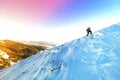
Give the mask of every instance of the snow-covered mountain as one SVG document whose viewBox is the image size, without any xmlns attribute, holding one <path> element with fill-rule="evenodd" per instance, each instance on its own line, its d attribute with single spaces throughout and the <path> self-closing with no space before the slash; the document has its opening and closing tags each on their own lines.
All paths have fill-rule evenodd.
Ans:
<svg viewBox="0 0 120 80">
<path fill-rule="evenodd" d="M 59 46 L 57 46 L 41 53 L 41 54 L 34 55 L 6 69 L 0 71 L 0 80 L 119 80 L 120 78 L 120 44 L 119 46 L 120 40 L 120 26 L 114 25 L 108 28 L 95 32 L 93 38 L 90 37 L 92 36 L 85 37 L 78 39 L 72 41 Z"/>
</svg>

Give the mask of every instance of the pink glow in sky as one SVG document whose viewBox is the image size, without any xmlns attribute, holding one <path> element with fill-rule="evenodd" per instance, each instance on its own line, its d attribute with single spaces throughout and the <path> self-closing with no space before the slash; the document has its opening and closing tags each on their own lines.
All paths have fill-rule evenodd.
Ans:
<svg viewBox="0 0 120 80">
<path fill-rule="evenodd" d="M 25 20 L 30 20 L 36 22 L 34 21 L 42 20 L 46 17 L 52 14 L 61 6 L 67 5 L 66 4 L 67 0 L 0 0 L 0 14 L 1 14 L 8 17 L 20 19 Z"/>
</svg>

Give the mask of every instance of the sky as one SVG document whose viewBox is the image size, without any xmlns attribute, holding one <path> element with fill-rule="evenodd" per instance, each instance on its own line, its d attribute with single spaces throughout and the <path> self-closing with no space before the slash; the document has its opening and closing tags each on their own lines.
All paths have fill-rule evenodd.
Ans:
<svg viewBox="0 0 120 80">
<path fill-rule="evenodd" d="M 92 31 L 94 32 L 97 30 L 99 30 L 105 27 L 107 27 L 113 24 L 120 22 L 120 0 L 0 0 L 0 39 L 4 39 L 23 40 L 44 41 L 51 42 L 58 44 L 64 43 L 77 38 L 82 37 L 86 35 L 86 29 L 87 27 L 91 27 Z"/>
</svg>

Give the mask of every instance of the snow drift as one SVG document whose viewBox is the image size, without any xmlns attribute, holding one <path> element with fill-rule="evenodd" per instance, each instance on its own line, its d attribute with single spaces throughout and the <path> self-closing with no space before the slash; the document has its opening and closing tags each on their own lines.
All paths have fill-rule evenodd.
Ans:
<svg viewBox="0 0 120 80">
<path fill-rule="evenodd" d="M 6 69 L 0 71 L 0 80 L 119 80 L 120 76 L 120 32 L 120 26 L 114 25 L 112 26 L 99 31 L 95 32 L 93 38 L 90 37 L 92 36 L 85 37 L 78 39 L 76 39 L 72 41 L 59 46 L 57 46 L 41 53 L 28 58 Z"/>
</svg>

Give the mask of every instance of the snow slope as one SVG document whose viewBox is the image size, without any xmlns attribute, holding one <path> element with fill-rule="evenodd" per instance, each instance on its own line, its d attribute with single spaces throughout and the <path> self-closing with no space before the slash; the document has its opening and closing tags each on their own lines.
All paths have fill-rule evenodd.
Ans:
<svg viewBox="0 0 120 80">
<path fill-rule="evenodd" d="M 120 44 L 119 46 L 120 40 L 120 26 L 114 25 L 112 26 L 94 33 L 94 37 L 92 40 L 91 36 L 85 37 L 78 39 L 72 41 L 59 46 L 57 46 L 53 48 L 43 52 L 40 54 L 35 55 L 24 60 L 8 68 L 1 71 L 0 72 L 0 80 L 119 80 L 120 78 Z"/>
</svg>

